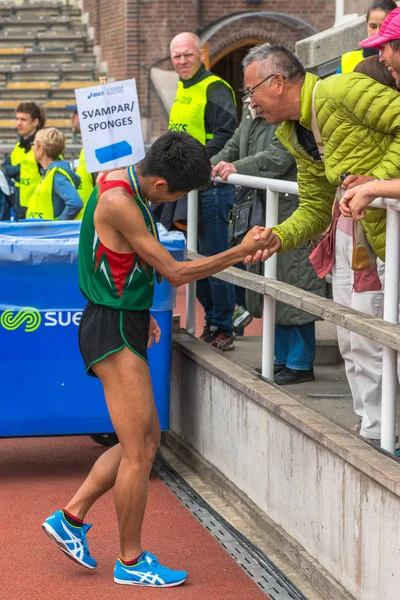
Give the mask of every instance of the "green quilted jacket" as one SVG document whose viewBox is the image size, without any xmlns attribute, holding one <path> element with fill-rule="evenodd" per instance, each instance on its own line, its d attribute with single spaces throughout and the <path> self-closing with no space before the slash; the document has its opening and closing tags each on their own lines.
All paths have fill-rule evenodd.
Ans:
<svg viewBox="0 0 400 600">
<path fill-rule="evenodd" d="M 285 121 L 275 134 L 294 157 L 297 162 L 300 206 L 284 223 L 274 228 L 282 243 L 282 250 L 293 248 L 325 230 L 331 221 L 334 195 L 341 174 L 370 175 L 377 179 L 400 177 L 400 94 L 359 73 L 346 73 L 329 77 L 319 84 L 316 91 L 316 114 L 325 151 L 325 162 L 314 160 L 300 145 L 297 137 L 295 121 Z M 384 261 L 386 219 L 384 210 L 369 208 L 362 223 L 367 239 L 376 254 Z M 312 92 L 318 77 L 307 72 L 301 91 L 300 124 L 311 131 Z"/>
</svg>

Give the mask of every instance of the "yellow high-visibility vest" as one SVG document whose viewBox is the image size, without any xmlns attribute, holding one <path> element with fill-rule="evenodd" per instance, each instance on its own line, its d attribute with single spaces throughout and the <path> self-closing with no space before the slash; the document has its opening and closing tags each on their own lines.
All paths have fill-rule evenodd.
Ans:
<svg viewBox="0 0 400 600">
<path fill-rule="evenodd" d="M 93 182 L 92 175 L 87 172 L 84 151 L 82 147 L 79 157 L 78 162 L 76 169 L 76 173 L 80 176 L 81 182 L 77 190 L 79 195 L 81 198 L 83 203 L 83 207 L 82 209 L 75 218 L 75 220 L 81 220 L 83 216 L 88 200 L 94 187 Z"/>
<path fill-rule="evenodd" d="M 45 175 L 36 188 L 30 200 L 26 216 L 27 219 L 55 220 L 54 213 L 54 209 L 52 199 L 53 185 L 54 175 L 58 172 L 65 176 L 75 188 L 75 184 L 69 174 L 63 169 L 59 167 L 55 167 L 46 171 Z"/>
<path fill-rule="evenodd" d="M 230 89 L 235 103 L 235 95 L 230 85 L 222 79 L 213 75 L 212 75 L 185 89 L 181 80 L 178 83 L 178 87 L 176 96 L 170 112 L 169 123 L 169 130 L 174 131 L 182 131 L 187 133 L 205 145 L 207 141 L 214 137 L 212 133 L 207 133 L 205 127 L 205 109 L 207 102 L 207 90 L 210 84 L 218 81 L 224 84 Z"/>
<path fill-rule="evenodd" d="M 354 68 L 364 59 L 362 48 L 361 50 L 357 50 L 348 52 L 342 55 L 341 60 L 341 73 L 353 72 Z"/>
<path fill-rule="evenodd" d="M 18 143 L 11 152 L 10 157 L 11 165 L 14 166 L 20 165 L 20 175 L 19 182 L 15 181 L 15 186 L 19 188 L 19 202 L 21 206 L 27 208 L 29 204 L 30 199 L 41 179 L 38 165 L 35 160 L 32 148 L 27 152 Z"/>
</svg>

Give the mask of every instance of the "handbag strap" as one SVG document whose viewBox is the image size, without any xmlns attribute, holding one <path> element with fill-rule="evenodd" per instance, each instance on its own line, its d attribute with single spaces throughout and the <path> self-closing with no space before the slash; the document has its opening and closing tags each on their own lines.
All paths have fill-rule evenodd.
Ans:
<svg viewBox="0 0 400 600">
<path fill-rule="evenodd" d="M 321 80 L 318 80 L 315 85 L 313 89 L 312 96 L 312 116 L 311 123 L 313 132 L 317 146 L 320 157 L 322 162 L 324 162 L 324 147 L 316 115 L 316 111 L 315 100 L 316 90 L 318 86 L 321 82 Z"/>
<path fill-rule="evenodd" d="M 266 133 L 263 144 L 262 148 L 262 152 L 266 150 L 273 139 L 276 131 L 278 127 L 278 125 L 271 125 L 266 123 Z"/>
</svg>

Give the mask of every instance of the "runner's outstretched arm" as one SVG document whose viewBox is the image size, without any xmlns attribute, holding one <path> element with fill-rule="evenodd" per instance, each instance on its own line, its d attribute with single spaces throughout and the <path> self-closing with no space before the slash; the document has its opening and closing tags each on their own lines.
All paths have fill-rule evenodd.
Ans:
<svg viewBox="0 0 400 600">
<path fill-rule="evenodd" d="M 95 219 L 101 219 L 102 223 L 106 223 L 124 237 L 133 249 L 147 262 L 176 287 L 210 276 L 251 256 L 254 262 L 258 262 L 263 259 L 263 250 L 267 248 L 267 243 L 262 239 L 263 227 L 256 227 L 247 234 L 241 244 L 222 253 L 192 261 L 178 262 L 172 256 L 155 238 L 148 230 L 140 210 L 132 201 L 129 195 L 119 189 L 103 193 L 103 199 L 107 193 L 107 201 L 102 203 L 102 207 L 97 207 Z M 253 237 L 261 237 L 257 240 Z"/>
</svg>

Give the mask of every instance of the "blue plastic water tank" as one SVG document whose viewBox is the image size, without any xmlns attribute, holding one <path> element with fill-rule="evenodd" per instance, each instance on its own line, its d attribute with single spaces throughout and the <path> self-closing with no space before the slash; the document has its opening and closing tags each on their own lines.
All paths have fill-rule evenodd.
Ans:
<svg viewBox="0 0 400 600">
<path fill-rule="evenodd" d="M 78 288 L 77 256 L 80 222 L 43 222 L 0 223 L 0 437 L 96 433 L 113 432 L 108 414 L 101 385 L 97 379 L 87 376 L 78 346 L 77 328 L 86 302 Z M 155 286 L 155 297 L 152 312 L 162 328 L 161 342 L 149 350 L 149 361 L 155 399 L 162 431 L 169 428 L 170 375 L 172 344 L 172 312 L 175 305 L 176 290 L 165 280 Z M 177 261 L 185 258 L 185 237 L 179 232 L 169 233 L 160 229 L 160 241 L 173 255 Z"/>
</svg>

